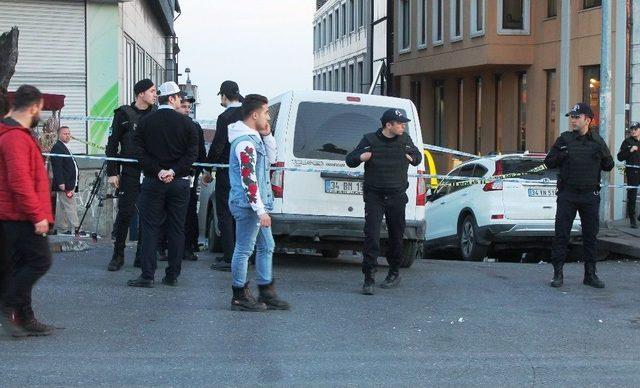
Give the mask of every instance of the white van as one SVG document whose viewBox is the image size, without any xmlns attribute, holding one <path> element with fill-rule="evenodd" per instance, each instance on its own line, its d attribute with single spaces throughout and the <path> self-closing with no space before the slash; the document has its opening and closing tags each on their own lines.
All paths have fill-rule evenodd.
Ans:
<svg viewBox="0 0 640 388">
<path fill-rule="evenodd" d="M 381 128 L 380 118 L 385 110 L 393 108 L 402 110 L 411 121 L 407 125 L 407 132 L 418 147 L 423 143 L 416 108 L 410 100 L 383 96 L 347 93 L 316 91 L 291 91 L 269 101 L 273 132 L 278 146 L 278 156 L 276 166 L 294 170 L 281 170 L 270 173 L 275 200 L 272 214 L 273 234 L 278 248 L 314 248 L 325 257 L 337 257 L 340 250 L 361 250 L 363 245 L 364 205 L 362 195 L 363 179 L 353 176 L 353 172 L 364 172 L 364 165 L 356 169 L 347 168 L 345 161 L 346 154 L 357 146 L 363 135 Z M 406 209 L 405 254 L 404 267 L 409 267 L 417 257 L 421 257 L 425 224 L 424 219 L 427 185 L 425 178 L 410 177 L 407 192 L 409 199 Z M 213 222 L 215 215 L 207 214 L 210 241 L 218 238 L 217 227 Z M 424 172 L 424 162 L 418 166 L 409 166 L 409 175 Z M 388 237 L 385 224 L 381 234 L 383 248 Z M 207 213 L 215 212 L 215 208 L 210 201 Z M 214 248 L 217 244 L 214 240 L 210 245 Z"/>
</svg>

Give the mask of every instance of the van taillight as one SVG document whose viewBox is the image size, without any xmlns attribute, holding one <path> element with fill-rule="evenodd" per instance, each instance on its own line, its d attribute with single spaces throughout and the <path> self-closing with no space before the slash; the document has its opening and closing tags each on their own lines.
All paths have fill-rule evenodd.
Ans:
<svg viewBox="0 0 640 388">
<path fill-rule="evenodd" d="M 427 178 L 424 176 L 419 176 L 417 179 L 417 183 L 416 204 L 418 206 L 426 206 L 427 188 Z M 424 174 L 427 172 L 418 169 L 418 174 Z"/>
<path fill-rule="evenodd" d="M 352 102 L 361 102 L 361 98 L 360 97 L 352 96 L 348 96 L 347 99 L 347 101 Z"/>
<path fill-rule="evenodd" d="M 283 198 L 284 182 L 284 176 L 285 170 L 271 170 L 271 180 L 272 190 L 275 198 Z M 284 162 L 278 162 L 272 165 L 274 167 L 279 167 L 281 168 L 285 166 Z"/>
<path fill-rule="evenodd" d="M 503 190 L 503 180 L 499 179 L 496 180 L 488 183 L 484 185 L 483 190 L 483 191 L 487 192 L 488 191 L 498 191 Z"/>
</svg>

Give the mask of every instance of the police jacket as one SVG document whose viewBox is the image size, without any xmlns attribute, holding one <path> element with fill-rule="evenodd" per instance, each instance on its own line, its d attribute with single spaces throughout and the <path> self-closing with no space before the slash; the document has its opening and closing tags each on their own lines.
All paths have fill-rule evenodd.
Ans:
<svg viewBox="0 0 640 388">
<path fill-rule="evenodd" d="M 364 165 L 365 172 L 364 177 L 364 190 L 391 193 L 405 191 L 408 187 L 408 167 L 410 163 L 405 155 L 409 155 L 412 159 L 411 164 L 415 166 L 419 165 L 423 159 L 421 153 L 406 132 L 402 135 L 391 138 L 386 137 L 380 128 L 378 131 L 364 135 L 357 147 L 345 157 L 347 166 L 354 168 L 362 163 L 360 157 L 363 153 L 371 152 L 372 156 Z"/>
<path fill-rule="evenodd" d="M 628 165 L 636 166 L 640 166 L 640 141 L 639 141 L 632 137 L 626 138 L 621 145 L 620 150 L 617 156 L 618 161 L 624 161 Z M 625 169 L 625 173 L 627 177 L 627 183 L 632 185 L 636 185 L 640 184 L 640 168 L 635 168 L 629 167 Z M 630 149 L 635 146 L 639 149 L 631 153 Z"/>
<path fill-rule="evenodd" d="M 135 102 L 130 105 L 123 105 L 114 111 L 114 118 L 111 126 L 105 153 L 107 157 L 136 158 L 136 150 L 133 139 L 139 120 L 147 114 L 156 110 L 156 106 L 152 106 L 145 110 L 136 109 Z M 107 162 L 107 176 L 115 176 L 121 173 L 125 175 L 139 176 L 140 172 L 139 164 L 111 162 Z M 122 164 L 122 171 L 119 170 Z"/>
<path fill-rule="evenodd" d="M 566 188 L 573 191 L 591 191 L 600 189 L 600 183 L 601 171 L 611 171 L 614 166 L 614 161 L 604 140 L 596 133 L 590 130 L 586 134 L 581 136 L 578 131 L 567 131 L 560 135 L 545 158 L 545 165 L 549 168 L 559 168 L 558 189 Z"/>
</svg>

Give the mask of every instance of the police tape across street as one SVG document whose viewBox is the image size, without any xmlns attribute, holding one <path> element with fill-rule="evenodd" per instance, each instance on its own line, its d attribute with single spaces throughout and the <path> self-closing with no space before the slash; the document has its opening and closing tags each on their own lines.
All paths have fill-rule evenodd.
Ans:
<svg viewBox="0 0 640 388">
<path fill-rule="evenodd" d="M 419 178 L 433 178 L 445 181 L 455 181 L 448 183 L 439 183 L 438 187 L 450 186 L 457 187 L 484 184 L 498 180 L 504 179 L 508 179 L 515 182 L 521 182 L 534 183 L 543 186 L 555 186 L 557 184 L 548 179 L 533 180 L 527 179 L 516 179 L 522 176 L 538 173 L 547 169 L 546 165 L 542 164 L 525 172 L 496 175 L 486 178 L 476 178 L 458 177 L 445 175 L 421 173 L 413 174 L 408 174 L 408 177 Z M 338 173 L 352 177 L 357 178 L 364 176 L 363 172 L 352 171 L 348 172 L 336 170 L 292 167 L 276 167 L 272 166 L 269 170 L 276 171 L 290 171 L 314 173 Z M 59 154 L 43 153 L 42 155 L 48 157 L 57 157 L 107 161 L 111 161 L 123 163 L 139 163 L 136 159 L 121 158 L 101 156 L 83 155 L 63 155 Z M 197 163 L 193 163 L 193 167 L 201 167 L 219 169 L 229 168 L 229 164 Z M 627 189 L 640 188 L 640 186 L 620 185 L 611 185 L 601 185 L 601 188 L 606 188 Z M 640 166 L 624 166 L 620 165 L 617 167 L 627 167 L 640 168 Z M 446 148 L 434 146 L 441 150 L 445 150 Z M 474 156 L 476 159 L 481 157 Z"/>
</svg>

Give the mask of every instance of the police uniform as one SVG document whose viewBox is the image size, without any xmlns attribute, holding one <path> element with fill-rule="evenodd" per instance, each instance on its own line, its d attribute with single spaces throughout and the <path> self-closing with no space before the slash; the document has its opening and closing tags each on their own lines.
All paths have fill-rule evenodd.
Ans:
<svg viewBox="0 0 640 388">
<path fill-rule="evenodd" d="M 366 134 L 355 149 L 346 156 L 346 164 L 353 169 L 362 163 L 361 158 L 362 153 L 371 152 L 372 156 L 365 164 L 363 195 L 365 204 L 364 244 L 362 270 L 365 277 L 363 293 L 368 294 L 372 292 L 377 263 L 377 259 L 380 255 L 380 232 L 383 216 L 385 217 L 389 236 L 388 240 L 387 259 L 389 266 L 389 273 L 383 285 L 395 286 L 399 281 L 399 269 L 402 262 L 403 240 L 405 225 L 405 210 L 408 199 L 406 192 L 408 185 L 408 168 L 410 163 L 415 166 L 421 163 L 422 155 L 407 133 L 390 138 L 384 135 L 382 128 L 375 132 Z M 383 128 L 389 122 L 406 123 L 410 121 L 399 109 L 388 109 L 381 118 Z M 411 163 L 407 158 L 407 154 L 412 158 Z"/>
<path fill-rule="evenodd" d="M 600 186 L 601 171 L 611 171 L 614 166 L 614 162 L 606 143 L 597 133 L 590 130 L 584 135 L 580 135 L 578 131 L 566 131 L 556 141 L 549 152 L 545 160 L 546 167 L 559 169 L 556 219 L 555 220 L 555 234 L 552 246 L 552 261 L 554 268 L 554 279 L 551 285 L 559 288 L 563 282 L 562 268 L 565 261 L 569 243 L 571 229 L 577 212 L 581 219 L 585 269 L 584 284 L 603 289 L 604 285 L 598 278 L 596 274 L 596 238 L 599 228 Z M 566 116 L 576 116 L 583 115 L 593 118 L 593 113 L 588 105 L 579 102 Z"/>
<path fill-rule="evenodd" d="M 132 218 L 135 214 L 140 188 L 140 177 L 141 173 L 140 166 L 136 163 L 121 163 L 109 161 L 107 165 L 107 173 L 108 177 L 121 175 L 118 191 L 118 212 L 113 226 L 115 239 L 113 256 L 108 266 L 109 271 L 118 271 L 124 263 L 124 252 L 128 231 Z M 139 120 L 156 109 L 154 105 L 145 110 L 138 110 L 133 102 L 129 105 L 123 105 L 114 111 L 114 117 L 105 152 L 106 156 L 113 157 L 136 159 L 136 149 L 134 143 L 134 136 Z M 135 90 L 139 93 L 144 92 L 154 86 L 150 80 L 143 80 L 136 83 Z"/>
<path fill-rule="evenodd" d="M 617 155 L 617 159 L 622 162 L 623 160 L 627 165 L 634 166 L 640 166 L 640 142 L 631 136 L 624 140 Z M 638 190 L 636 187 L 631 189 L 627 189 L 627 214 L 630 219 L 631 227 L 633 228 L 637 228 L 636 210 L 636 201 Z M 640 167 L 628 167 L 625 169 L 625 173 L 627 180 L 627 185 L 634 186 L 640 185 Z M 640 123 L 635 122 L 630 125 L 630 130 L 640 129 Z M 635 151 L 631 152 L 631 147 L 638 147 Z"/>
</svg>

